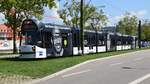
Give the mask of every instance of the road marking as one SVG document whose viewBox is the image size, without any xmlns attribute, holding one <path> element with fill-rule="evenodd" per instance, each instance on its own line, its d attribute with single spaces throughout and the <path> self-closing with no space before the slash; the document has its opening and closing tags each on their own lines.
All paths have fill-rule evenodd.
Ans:
<svg viewBox="0 0 150 84">
<path fill-rule="evenodd" d="M 119 62 L 119 63 L 110 64 L 110 66 L 114 66 L 118 65 L 123 64 L 123 62 Z"/>
<path fill-rule="evenodd" d="M 145 58 L 143 57 L 134 59 L 135 61 L 139 61 Z"/>
<path fill-rule="evenodd" d="M 150 77 L 150 74 L 148 74 L 136 80 L 129 83 L 130 84 L 138 84 L 147 79 Z"/>
<path fill-rule="evenodd" d="M 63 77 L 63 78 L 72 76 L 77 75 L 88 72 L 92 71 L 90 70 L 92 69 L 89 69 L 82 71 L 69 74 L 61 76 Z"/>
</svg>

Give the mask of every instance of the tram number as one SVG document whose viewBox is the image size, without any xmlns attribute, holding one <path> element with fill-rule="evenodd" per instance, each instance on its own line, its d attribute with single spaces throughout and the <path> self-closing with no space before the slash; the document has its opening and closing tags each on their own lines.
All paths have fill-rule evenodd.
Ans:
<svg viewBox="0 0 150 84">
<path fill-rule="evenodd" d="M 39 51 L 39 56 L 43 56 L 43 52 L 41 51 Z"/>
</svg>

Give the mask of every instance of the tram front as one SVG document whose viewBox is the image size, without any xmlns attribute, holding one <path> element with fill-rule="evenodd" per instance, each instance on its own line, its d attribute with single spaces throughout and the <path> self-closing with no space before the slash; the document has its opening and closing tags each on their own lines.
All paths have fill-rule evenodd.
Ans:
<svg viewBox="0 0 150 84">
<path fill-rule="evenodd" d="M 21 27 L 21 36 L 22 38 L 20 42 L 21 45 L 19 50 L 20 56 L 19 58 L 46 58 L 46 49 L 39 47 L 39 45 L 40 45 L 42 41 L 41 40 L 40 31 L 38 30 L 38 26 L 36 22 L 36 21 L 30 19 L 28 20 L 24 20 Z"/>
</svg>

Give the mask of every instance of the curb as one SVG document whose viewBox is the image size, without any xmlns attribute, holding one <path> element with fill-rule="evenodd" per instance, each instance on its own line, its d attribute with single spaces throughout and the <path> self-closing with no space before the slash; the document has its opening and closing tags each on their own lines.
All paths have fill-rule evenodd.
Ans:
<svg viewBox="0 0 150 84">
<path fill-rule="evenodd" d="M 40 78 L 39 79 L 35 79 L 36 80 L 30 81 L 30 82 L 27 82 L 23 84 L 34 84 L 42 81 L 45 81 L 45 80 L 51 79 L 51 78 L 55 77 L 64 73 L 68 71 L 75 69 L 75 68 L 82 66 L 82 65 L 88 64 L 88 63 L 95 62 L 95 61 L 107 60 L 107 59 L 116 58 L 116 57 L 125 56 L 125 55 L 131 55 L 139 52 L 142 52 L 142 51 L 147 51 L 147 50 L 140 50 L 140 51 L 129 52 L 129 53 L 119 54 L 119 55 L 114 55 L 109 57 L 99 58 L 98 59 L 92 59 L 92 60 L 90 60 L 81 63 L 68 68 L 62 70 L 48 76 L 47 76 L 40 79 Z M 149 49 L 148 49 L 149 50 Z"/>
<path fill-rule="evenodd" d="M 8 55 L 0 55 L 0 58 L 6 58 L 17 57 L 20 55 L 18 54 L 12 54 L 14 55 L 10 54 Z"/>
</svg>

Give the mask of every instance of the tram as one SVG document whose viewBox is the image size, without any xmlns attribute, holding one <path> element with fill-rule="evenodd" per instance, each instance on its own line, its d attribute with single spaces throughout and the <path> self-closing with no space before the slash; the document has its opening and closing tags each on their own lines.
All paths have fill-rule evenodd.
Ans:
<svg viewBox="0 0 150 84">
<path fill-rule="evenodd" d="M 21 41 L 20 52 L 20 58 L 46 58 L 50 56 L 59 56 L 68 55 L 72 55 L 72 38 L 71 29 L 70 27 L 58 25 L 47 23 L 46 24 L 35 21 L 37 20 L 27 19 L 29 20 L 24 20 L 22 24 L 21 31 L 23 37 L 24 35 L 25 39 L 24 41 Z"/>
<path fill-rule="evenodd" d="M 19 49 L 20 56 L 18 57 L 21 58 L 44 58 L 62 56 L 66 56 L 79 55 L 81 54 L 80 43 L 80 29 L 78 28 L 72 28 L 68 26 L 60 25 L 55 24 L 38 22 L 37 20 L 31 19 L 27 19 L 22 22 L 21 31 L 21 37 L 23 37 L 26 39 L 21 39 L 20 43 L 21 45 Z M 136 48 L 136 45 L 137 41 L 136 37 L 127 35 L 123 35 L 116 33 L 105 33 L 100 31 L 88 30 L 84 30 L 84 53 L 87 54 L 92 53 L 96 53 L 112 51 L 121 50 L 132 49 Z"/>
</svg>

